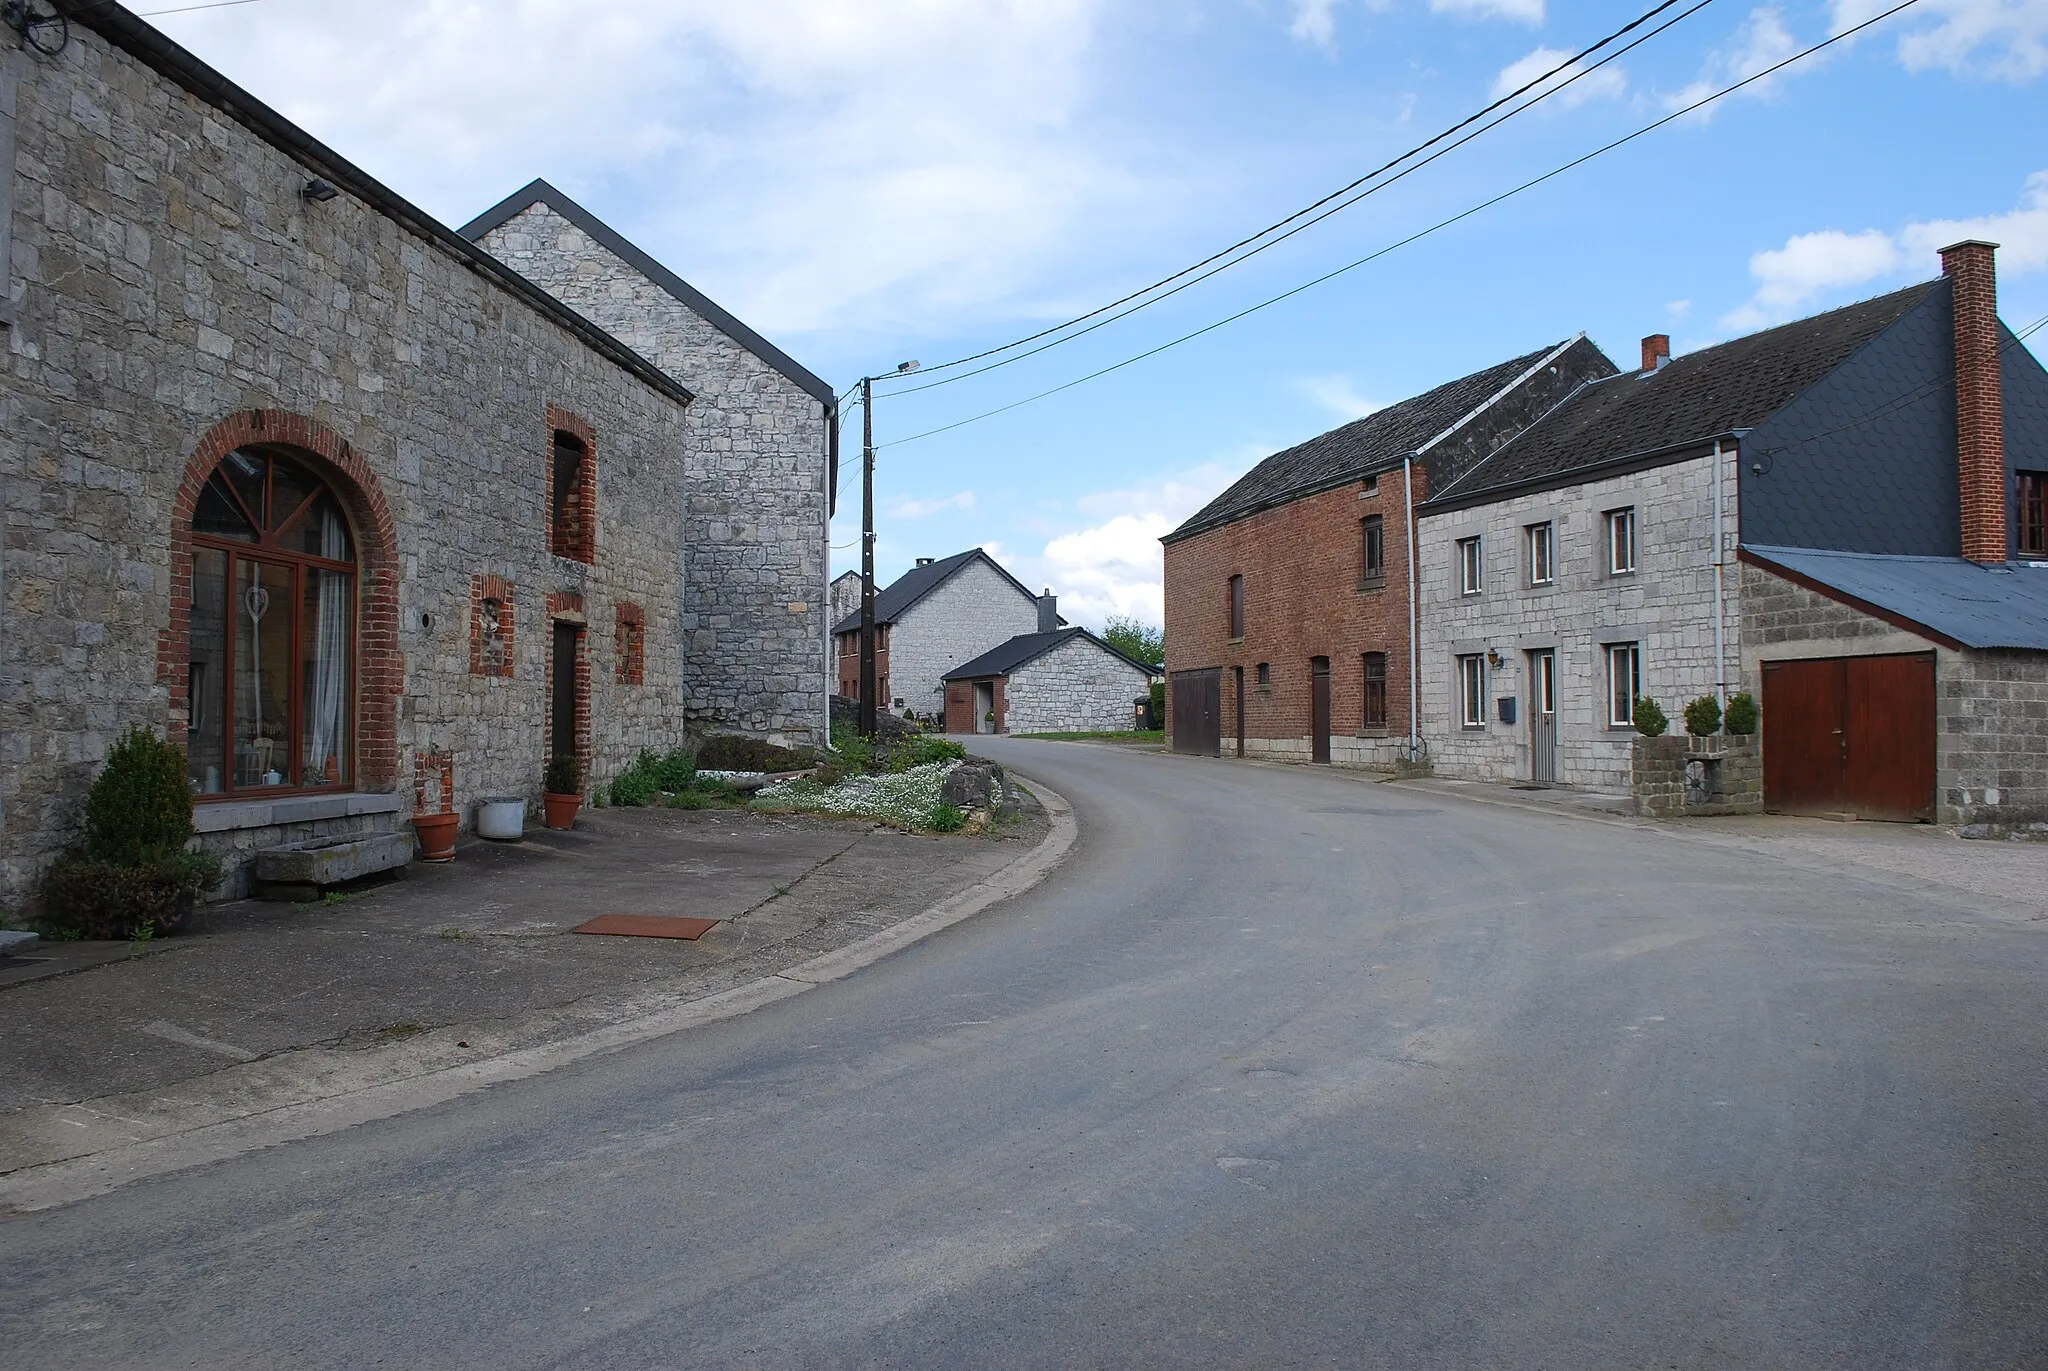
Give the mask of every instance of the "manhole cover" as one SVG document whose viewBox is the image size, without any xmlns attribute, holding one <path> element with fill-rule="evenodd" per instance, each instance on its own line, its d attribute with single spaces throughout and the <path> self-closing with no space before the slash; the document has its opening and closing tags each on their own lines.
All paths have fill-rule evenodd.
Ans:
<svg viewBox="0 0 2048 1371">
<path fill-rule="evenodd" d="M 634 937 L 646 937 L 696 940 L 718 924 L 719 920 L 689 917 L 610 914 L 597 917 L 572 929 L 573 933 Z"/>
</svg>

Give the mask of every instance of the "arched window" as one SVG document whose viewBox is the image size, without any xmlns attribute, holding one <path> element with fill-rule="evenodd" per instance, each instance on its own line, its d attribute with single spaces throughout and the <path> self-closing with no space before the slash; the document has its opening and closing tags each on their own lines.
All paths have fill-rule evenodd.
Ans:
<svg viewBox="0 0 2048 1371">
<path fill-rule="evenodd" d="M 354 769 L 356 554 L 347 519 L 337 497 L 310 469 L 282 451 L 244 446 L 228 453 L 207 480 L 194 508 L 187 705 L 189 779 L 195 794 L 212 796 L 337 788 L 351 784 Z"/>
</svg>

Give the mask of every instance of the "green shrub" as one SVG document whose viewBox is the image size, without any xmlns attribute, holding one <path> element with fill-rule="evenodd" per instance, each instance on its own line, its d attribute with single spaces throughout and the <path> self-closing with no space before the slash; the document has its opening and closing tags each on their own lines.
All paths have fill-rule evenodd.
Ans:
<svg viewBox="0 0 2048 1371">
<path fill-rule="evenodd" d="M 965 826 L 967 817 L 964 811 L 952 804 L 942 802 L 934 807 L 929 822 L 929 827 L 934 831 L 942 833 L 952 833 L 958 831 Z"/>
<path fill-rule="evenodd" d="M 105 766 L 94 781 L 87 803 L 85 856 L 96 861 L 141 868 L 182 849 L 192 835 L 192 803 L 183 751 L 146 728 L 133 728 L 111 749 Z"/>
<path fill-rule="evenodd" d="M 1684 708 L 1684 718 L 1687 732 L 1693 736 L 1704 737 L 1718 733 L 1722 725 L 1722 713 L 1718 702 L 1714 696 L 1704 695 L 1689 702 Z"/>
<path fill-rule="evenodd" d="M 571 795 L 580 794 L 582 790 L 582 769 L 579 758 L 574 754 L 559 754 L 551 758 L 545 769 L 543 787 L 545 792 L 558 795 Z"/>
<path fill-rule="evenodd" d="M 1732 735 L 1746 736 L 1756 733 L 1759 723 L 1759 711 L 1754 697 L 1745 691 L 1729 698 L 1724 724 L 1727 732 Z"/>
<path fill-rule="evenodd" d="M 649 750 L 642 750 L 633 764 L 613 779 L 608 788 L 608 800 L 611 805 L 622 807 L 639 807 L 647 805 L 659 791 L 656 774 L 661 760 Z"/>
<path fill-rule="evenodd" d="M 86 840 L 82 850 L 60 860 L 44 880 L 42 922 L 58 937 L 129 938 L 171 931 L 192 898 L 221 880 L 221 860 L 213 854 L 183 851 L 192 834 L 191 803 L 184 752 L 147 729 L 134 728 L 116 744 L 91 789 L 86 806 Z"/>
<path fill-rule="evenodd" d="M 694 783 L 698 766 L 694 756 L 685 746 L 670 749 L 652 768 L 658 790 L 674 793 L 686 790 Z"/>
<path fill-rule="evenodd" d="M 933 762 L 965 760 L 966 750 L 961 744 L 942 737 L 920 736 L 912 741 L 902 766 L 892 766 L 892 770 L 905 770 L 912 766 L 922 765 Z"/>
<path fill-rule="evenodd" d="M 1654 737 L 1661 736 L 1667 731 L 1669 720 L 1655 699 L 1645 696 L 1638 700 L 1633 713 L 1633 724 L 1637 731 L 1645 736 Z"/>
</svg>

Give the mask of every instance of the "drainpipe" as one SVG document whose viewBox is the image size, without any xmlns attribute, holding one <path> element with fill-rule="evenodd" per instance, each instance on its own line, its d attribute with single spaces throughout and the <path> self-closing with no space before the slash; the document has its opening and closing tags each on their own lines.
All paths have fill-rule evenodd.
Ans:
<svg viewBox="0 0 2048 1371">
<path fill-rule="evenodd" d="M 1724 509 L 1724 457 L 1722 440 L 1716 438 L 1713 449 L 1714 534 L 1713 564 L 1714 574 L 1714 646 L 1718 703 L 1725 714 L 1728 696 L 1725 663 L 1725 595 L 1724 580 L 1725 558 Z"/>
<path fill-rule="evenodd" d="M 837 683 L 837 662 L 832 633 L 833 625 L 830 568 L 830 524 L 833 513 L 833 494 L 839 458 L 839 408 L 836 401 L 824 407 L 826 435 L 823 527 L 821 540 L 824 548 L 824 601 L 821 614 L 822 626 L 824 682 L 822 752 L 834 752 L 831 731 L 831 698 Z"/>
<path fill-rule="evenodd" d="M 1419 745 L 1419 645 L 1417 597 L 1418 593 L 1417 530 L 1414 512 L 1411 456 L 1404 457 L 1403 472 L 1407 519 L 1406 532 L 1409 584 L 1408 609 L 1408 653 L 1410 668 L 1410 714 L 1409 759 L 1411 766 L 1417 762 Z"/>
</svg>

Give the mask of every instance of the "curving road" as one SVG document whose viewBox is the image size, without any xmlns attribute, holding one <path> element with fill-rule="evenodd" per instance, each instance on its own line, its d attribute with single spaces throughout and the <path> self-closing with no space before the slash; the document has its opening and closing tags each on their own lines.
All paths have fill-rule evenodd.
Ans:
<svg viewBox="0 0 2048 1371">
<path fill-rule="evenodd" d="M 2048 1363 L 2048 924 L 1934 889 L 1652 831 L 1457 801 L 1333 773 L 1004 740 L 987 749 L 1065 793 L 1082 817 L 1081 844 L 1038 889 L 842 982 L 747 1016 L 437 1107 L 0 1222 L 0 1343 L 9 1367 L 1294 1366 L 2015 1367 Z"/>
</svg>

